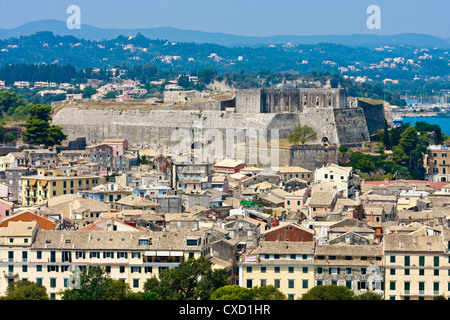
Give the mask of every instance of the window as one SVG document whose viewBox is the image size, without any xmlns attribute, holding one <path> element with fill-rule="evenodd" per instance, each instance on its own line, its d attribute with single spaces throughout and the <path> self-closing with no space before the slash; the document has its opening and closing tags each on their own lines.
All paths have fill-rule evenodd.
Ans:
<svg viewBox="0 0 450 320">
<path fill-rule="evenodd" d="M 425 288 L 425 282 L 421 282 L 417 283 L 419 284 L 419 294 L 424 294 Z"/>
<path fill-rule="evenodd" d="M 120 266 L 119 269 L 120 274 L 121 273 L 125 273 L 125 266 Z"/>
<path fill-rule="evenodd" d="M 100 252 L 99 252 L 93 251 L 95 252 L 90 252 L 90 258 L 94 258 L 99 259 L 100 257 Z"/>
<path fill-rule="evenodd" d="M 294 287 L 294 280 L 293 279 L 289 279 L 288 282 L 288 287 L 289 289 L 293 289 Z"/>
<path fill-rule="evenodd" d="M 127 252 L 117 252 L 117 258 L 127 258 Z"/>
<path fill-rule="evenodd" d="M 252 273 L 252 267 L 247 267 L 246 270 L 247 268 L 247 273 Z"/>
<path fill-rule="evenodd" d="M 55 288 L 56 286 L 56 278 L 50 278 L 50 286 L 51 288 Z"/>
<path fill-rule="evenodd" d="M 404 269 L 404 274 L 406 275 L 410 275 L 410 269 Z"/>
<path fill-rule="evenodd" d="M 294 273 L 294 267 L 289 267 L 288 270 L 289 273 Z"/>
<path fill-rule="evenodd" d="M 346 280 L 345 283 L 347 288 L 351 290 L 352 288 L 352 281 L 348 280 Z"/>
<path fill-rule="evenodd" d="M 261 273 L 266 273 L 266 267 L 261 267 Z"/>
<path fill-rule="evenodd" d="M 253 287 L 252 283 L 253 285 L 253 280 L 251 279 L 247 279 L 246 283 L 246 287 L 250 289 Z"/>
<path fill-rule="evenodd" d="M 404 284 L 404 292 L 407 294 L 409 294 L 410 288 L 410 283 L 409 281 L 405 281 Z"/>
<path fill-rule="evenodd" d="M 47 266 L 47 272 L 58 272 L 59 270 L 59 266 L 52 265 L 48 265 L 50 266 Z"/>
<path fill-rule="evenodd" d="M 352 268 L 351 267 L 347 267 L 346 270 L 346 274 L 350 275 L 351 273 L 352 275 Z"/>
<path fill-rule="evenodd" d="M 390 281 L 389 286 L 390 286 L 390 290 L 396 290 L 396 282 L 394 281 Z"/>
<path fill-rule="evenodd" d="M 141 267 L 131 267 L 131 273 L 141 273 Z"/>
<path fill-rule="evenodd" d="M 433 293 L 435 294 L 439 294 L 439 282 L 433 282 Z"/>
<path fill-rule="evenodd" d="M 274 272 L 276 273 L 280 273 L 280 267 L 274 267 Z"/>
<path fill-rule="evenodd" d="M 139 279 L 133 279 L 133 288 L 139 288 Z"/>
<path fill-rule="evenodd" d="M 103 258 L 112 258 L 114 257 L 114 253 L 112 252 L 103 252 Z"/>
<path fill-rule="evenodd" d="M 410 266 L 410 256 L 405 256 L 404 259 L 404 266 Z"/>
<path fill-rule="evenodd" d="M 274 279 L 274 285 L 276 288 L 280 288 L 280 279 Z"/>
<path fill-rule="evenodd" d="M 439 256 L 435 256 L 434 259 L 434 265 L 435 267 L 439 267 Z"/>
<path fill-rule="evenodd" d="M 302 288 L 304 289 L 308 289 L 309 285 L 308 281 L 309 283 L 309 281 L 305 279 L 303 279 L 302 282 Z"/>
<path fill-rule="evenodd" d="M 302 272 L 304 273 L 308 273 L 308 267 L 302 267 Z"/>
<path fill-rule="evenodd" d="M 139 259 L 141 256 L 140 252 L 132 252 L 132 258 L 137 259 Z"/>
<path fill-rule="evenodd" d="M 38 259 L 42 259 L 42 251 L 37 251 L 36 254 L 36 258 Z"/>
<path fill-rule="evenodd" d="M 186 245 L 191 246 L 197 246 L 199 242 L 198 239 L 189 239 L 187 240 L 186 241 Z"/>
<path fill-rule="evenodd" d="M 323 272 L 323 268 L 321 267 L 317 267 L 316 272 L 317 270 L 317 274 L 322 274 Z"/>
</svg>

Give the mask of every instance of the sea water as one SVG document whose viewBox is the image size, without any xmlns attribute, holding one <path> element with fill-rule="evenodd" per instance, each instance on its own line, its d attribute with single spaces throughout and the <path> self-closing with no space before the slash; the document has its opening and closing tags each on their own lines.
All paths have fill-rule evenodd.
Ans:
<svg viewBox="0 0 450 320">
<path fill-rule="evenodd" d="M 438 125 L 440 126 L 442 133 L 444 133 L 449 136 L 450 136 L 450 117 L 404 117 L 403 119 L 403 123 L 408 123 L 411 125 L 415 125 L 417 121 L 418 122 L 425 122 L 429 124 Z"/>
</svg>

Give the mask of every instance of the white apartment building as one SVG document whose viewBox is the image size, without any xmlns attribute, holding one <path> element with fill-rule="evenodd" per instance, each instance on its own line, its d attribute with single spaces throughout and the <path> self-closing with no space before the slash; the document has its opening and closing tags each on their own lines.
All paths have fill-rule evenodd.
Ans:
<svg viewBox="0 0 450 320">
<path fill-rule="evenodd" d="M 335 187 L 338 192 L 342 192 L 344 197 L 349 198 L 353 197 L 355 193 L 355 179 L 352 167 L 343 167 L 336 164 L 330 164 L 317 169 L 316 169 L 314 173 L 315 183 L 317 185 L 325 182 Z"/>
</svg>

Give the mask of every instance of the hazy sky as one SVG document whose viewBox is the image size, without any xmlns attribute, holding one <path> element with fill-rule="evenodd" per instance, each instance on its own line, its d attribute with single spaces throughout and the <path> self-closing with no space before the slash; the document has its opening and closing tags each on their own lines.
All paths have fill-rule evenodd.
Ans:
<svg viewBox="0 0 450 320">
<path fill-rule="evenodd" d="M 46 19 L 54 19 L 66 21 L 69 16 L 66 12 L 68 5 L 78 5 L 81 10 L 81 23 L 106 28 L 146 28 L 164 26 L 169 26 L 184 29 L 245 35 L 262 36 L 282 34 L 297 35 L 370 33 L 380 34 L 421 33 L 450 38 L 450 0 L 278 0 L 130 0 L 126 1 L 110 0 L 0 0 L 0 28 L 13 28 L 27 22 Z M 370 5 L 378 5 L 381 10 L 381 30 L 370 30 L 365 26 L 369 15 L 365 12 Z"/>
</svg>

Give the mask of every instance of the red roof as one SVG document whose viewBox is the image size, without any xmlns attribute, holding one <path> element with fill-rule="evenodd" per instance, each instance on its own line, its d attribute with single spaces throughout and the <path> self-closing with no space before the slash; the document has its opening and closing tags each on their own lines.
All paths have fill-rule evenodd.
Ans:
<svg viewBox="0 0 450 320">
<path fill-rule="evenodd" d="M 279 226 L 279 223 L 275 215 L 273 222 L 271 223 L 271 227 L 274 227 Z"/>
</svg>

